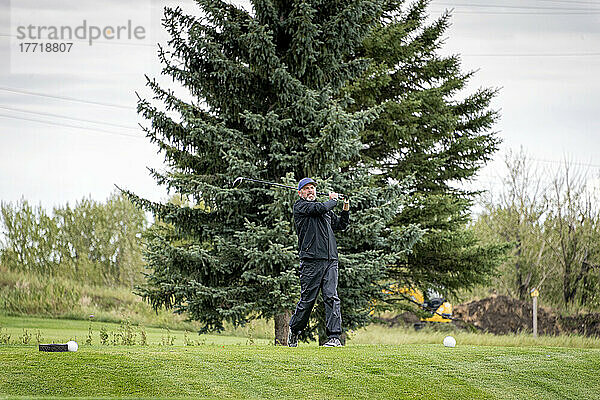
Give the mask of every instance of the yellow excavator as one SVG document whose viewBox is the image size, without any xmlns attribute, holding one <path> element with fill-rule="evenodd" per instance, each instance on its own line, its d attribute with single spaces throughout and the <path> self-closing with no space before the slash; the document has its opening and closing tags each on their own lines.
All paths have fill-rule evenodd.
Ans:
<svg viewBox="0 0 600 400">
<path fill-rule="evenodd" d="M 426 291 L 426 296 L 419 290 L 413 288 L 403 287 L 399 287 L 392 285 L 389 290 L 383 292 L 392 296 L 399 295 L 419 306 L 422 310 L 426 312 L 428 316 L 421 317 L 419 322 L 414 324 L 414 329 L 419 330 L 428 324 L 444 323 L 448 323 L 452 322 L 452 304 L 448 301 L 439 293 L 431 289 Z"/>
</svg>

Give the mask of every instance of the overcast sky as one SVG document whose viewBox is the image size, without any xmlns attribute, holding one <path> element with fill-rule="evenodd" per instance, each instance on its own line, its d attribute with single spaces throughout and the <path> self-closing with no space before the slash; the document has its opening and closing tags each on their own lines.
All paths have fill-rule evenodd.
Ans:
<svg viewBox="0 0 600 400">
<path fill-rule="evenodd" d="M 153 200 L 165 199 L 166 194 L 148 175 L 146 167 L 162 167 L 162 159 L 136 126 L 140 120 L 135 111 L 136 91 L 147 96 L 144 75 L 158 76 L 160 67 L 155 56 L 155 43 L 167 40 L 159 22 L 166 1 L 146 0 L 131 2 L 122 1 L 56 0 L 52 2 L 36 0 L 0 0 L 0 201 L 16 201 L 22 198 L 49 208 L 86 197 L 104 201 L 118 184 Z M 600 1 L 552 0 L 490 1 L 478 0 L 433 1 L 430 11 L 434 17 L 446 9 L 453 9 L 452 25 L 443 52 L 461 54 L 465 70 L 478 70 L 469 89 L 498 86 L 501 90 L 493 105 L 503 116 L 495 128 L 503 140 L 502 148 L 492 163 L 483 170 L 477 185 L 483 188 L 498 183 L 503 158 L 506 150 L 523 148 L 539 165 L 556 166 L 566 158 L 589 169 L 592 180 L 600 173 L 600 119 L 596 116 L 600 106 Z M 144 39 L 98 39 L 91 47 L 82 39 L 74 42 L 74 58 L 61 58 L 61 54 L 20 54 L 16 27 L 25 24 L 79 26 L 84 18 L 88 24 L 102 28 L 126 25 L 128 21 L 144 28 Z M 169 4 L 181 4 L 188 10 L 196 9 L 192 0 Z"/>
</svg>

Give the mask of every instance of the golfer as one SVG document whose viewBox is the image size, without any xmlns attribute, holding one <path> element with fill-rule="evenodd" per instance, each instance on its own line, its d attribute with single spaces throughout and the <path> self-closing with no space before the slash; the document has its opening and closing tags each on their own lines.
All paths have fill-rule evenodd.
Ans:
<svg viewBox="0 0 600 400">
<path fill-rule="evenodd" d="M 298 237 L 300 265 L 300 275 L 301 297 L 294 314 L 291 318 L 289 325 L 288 346 L 297 347 L 299 334 L 307 327 L 311 311 L 315 302 L 320 289 L 325 306 L 326 330 L 328 341 L 322 346 L 331 347 L 343 346 L 340 341 L 341 329 L 341 323 L 340 300 L 337 293 L 338 273 L 338 256 L 336 242 L 333 231 L 346 229 L 349 222 L 349 202 L 346 198 L 339 218 L 332 210 L 337 206 L 339 195 L 333 192 L 329 192 L 329 200 L 325 202 L 316 202 L 316 182 L 310 178 L 303 178 L 298 185 L 298 193 L 300 197 L 293 206 L 293 215 Z"/>
</svg>

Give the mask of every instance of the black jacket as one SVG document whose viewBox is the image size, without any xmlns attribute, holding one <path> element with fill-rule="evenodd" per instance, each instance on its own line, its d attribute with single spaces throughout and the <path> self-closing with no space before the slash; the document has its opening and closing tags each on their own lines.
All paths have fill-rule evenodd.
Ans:
<svg viewBox="0 0 600 400">
<path fill-rule="evenodd" d="M 349 222 L 349 211 L 342 211 L 339 217 L 331 210 L 337 205 L 337 200 L 331 200 L 324 202 L 308 201 L 300 198 L 294 205 L 293 210 L 293 215 L 298 236 L 299 250 L 299 255 L 300 259 L 325 259 L 332 260 L 338 258 L 336 241 L 333 230 L 345 230 Z"/>
</svg>

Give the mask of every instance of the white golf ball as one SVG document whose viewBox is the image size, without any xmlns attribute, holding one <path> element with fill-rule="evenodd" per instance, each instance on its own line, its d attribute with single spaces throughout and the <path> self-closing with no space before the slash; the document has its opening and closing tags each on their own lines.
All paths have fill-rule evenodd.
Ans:
<svg viewBox="0 0 600 400">
<path fill-rule="evenodd" d="M 456 345 L 456 339 L 451 336 L 446 336 L 443 341 L 444 346 L 449 347 L 455 347 Z"/>
<path fill-rule="evenodd" d="M 70 352 L 76 352 L 78 350 L 78 346 L 77 342 L 73 341 L 68 341 L 67 344 L 69 353 Z"/>
</svg>

